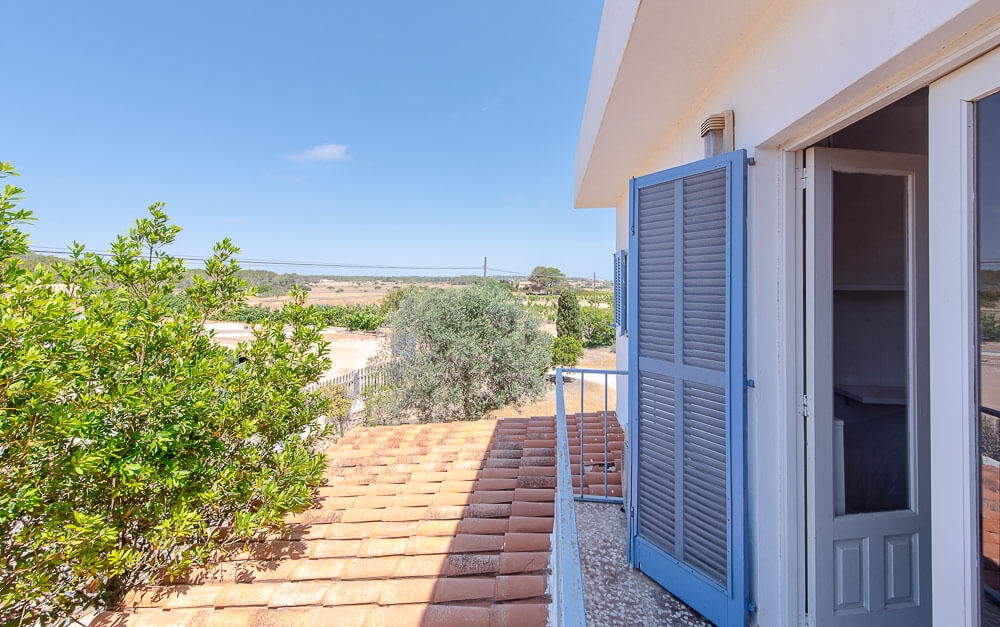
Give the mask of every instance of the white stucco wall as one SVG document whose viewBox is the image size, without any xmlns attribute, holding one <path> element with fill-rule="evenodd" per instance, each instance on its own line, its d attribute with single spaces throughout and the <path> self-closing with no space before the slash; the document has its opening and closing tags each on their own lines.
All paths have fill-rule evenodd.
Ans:
<svg viewBox="0 0 1000 627">
<path fill-rule="evenodd" d="M 628 247 L 628 179 L 701 159 L 704 151 L 698 127 L 707 116 L 729 108 L 735 111 L 735 147 L 746 148 L 757 164 L 749 170 L 748 205 L 748 376 L 757 383 L 748 393 L 748 494 L 752 599 L 756 601 L 758 625 L 790 625 L 798 623 L 803 579 L 798 521 L 803 519 L 798 473 L 799 390 L 796 380 L 800 348 L 797 341 L 797 285 L 794 152 L 950 72 L 997 44 L 999 1 L 943 0 L 919 3 L 883 0 L 777 0 L 766 7 L 738 41 L 706 40 L 705 47 L 726 47 L 727 55 L 713 73 L 685 91 L 672 90 L 671 72 L 685 71 L 683 60 L 659 58 L 656 37 L 667 41 L 677 29 L 700 29 L 706 12 L 725 10 L 729 3 L 719 2 L 712 10 L 694 2 L 641 1 L 625 52 L 596 58 L 614 59 L 616 78 L 610 87 L 606 78 L 609 68 L 600 68 L 601 82 L 590 86 L 599 107 L 588 101 L 577 159 L 577 202 L 579 206 L 616 206 L 617 247 Z M 618 340 L 618 368 L 628 369 L 627 341 Z M 618 414 L 627 418 L 627 392 L 619 388 Z M 652 100 L 656 106 L 635 106 L 638 100 Z"/>
</svg>

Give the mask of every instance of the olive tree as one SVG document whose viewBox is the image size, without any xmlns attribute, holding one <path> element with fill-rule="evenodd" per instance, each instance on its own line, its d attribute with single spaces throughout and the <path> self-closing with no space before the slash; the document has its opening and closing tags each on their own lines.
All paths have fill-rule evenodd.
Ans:
<svg viewBox="0 0 1000 627">
<path fill-rule="evenodd" d="M 540 395 L 545 387 L 545 373 L 551 358 L 551 336 L 539 330 L 539 319 L 530 313 L 502 286 L 487 284 L 452 290 L 438 289 L 408 294 L 390 318 L 390 342 L 377 360 L 382 385 L 369 390 L 366 396 L 369 421 L 379 423 L 390 423 L 412 418 L 422 421 L 471 420 L 481 418 L 488 411 Z"/>
<path fill-rule="evenodd" d="M 106 259 L 74 245 L 69 262 L 28 271 L 16 256 L 27 252 L 27 238 L 22 229 L 32 213 L 16 207 L 23 190 L 6 184 L 0 199 L 0 485 L 0 624 L 41 624 L 66 621 L 85 608 L 112 607 L 130 587 L 205 562 L 216 547 L 279 528 L 284 514 L 308 507 L 326 464 L 313 445 L 322 432 L 306 428 L 326 407 L 319 394 L 302 392 L 304 385 L 317 379 L 329 363 L 317 313 L 304 305 L 304 292 L 296 289 L 281 321 L 254 326 L 254 338 L 234 351 L 214 342 L 204 323 L 215 314 L 244 304 L 248 286 L 238 278 L 237 249 L 228 239 L 220 242 L 179 305 L 173 291 L 184 276 L 184 263 L 166 252 L 178 232 L 157 203 L 126 235 L 116 238 Z M 0 164 L 0 179 L 15 174 L 8 164 Z"/>
</svg>

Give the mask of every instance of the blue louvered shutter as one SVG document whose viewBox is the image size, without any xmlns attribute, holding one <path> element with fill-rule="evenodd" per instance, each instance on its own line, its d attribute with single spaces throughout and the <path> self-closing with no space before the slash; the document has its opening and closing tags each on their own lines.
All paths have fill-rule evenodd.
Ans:
<svg viewBox="0 0 1000 627">
<path fill-rule="evenodd" d="M 619 335 L 624 335 L 627 331 L 627 315 L 626 311 L 627 301 L 627 250 L 621 250 L 614 254 L 614 323 Z"/>
<path fill-rule="evenodd" d="M 744 294 L 745 151 L 739 151 L 632 180 L 630 192 L 630 263 L 628 268 L 629 364 L 629 430 L 634 514 L 630 523 L 632 562 L 717 625 L 746 625 L 745 543 L 743 526 L 745 401 Z"/>
</svg>

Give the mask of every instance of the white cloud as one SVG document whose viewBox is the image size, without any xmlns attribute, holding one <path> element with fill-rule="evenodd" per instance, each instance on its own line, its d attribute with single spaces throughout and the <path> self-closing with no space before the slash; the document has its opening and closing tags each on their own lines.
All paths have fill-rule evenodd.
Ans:
<svg viewBox="0 0 1000 627">
<path fill-rule="evenodd" d="M 484 101 L 481 106 L 480 109 L 481 112 L 485 112 L 494 110 L 499 109 L 504 107 L 504 101 L 498 98 L 491 98 Z"/>
<path fill-rule="evenodd" d="M 296 154 L 290 155 L 287 159 L 297 162 L 313 162 L 336 161 L 344 161 L 348 159 L 347 152 L 348 145 L 338 144 L 321 144 Z"/>
</svg>

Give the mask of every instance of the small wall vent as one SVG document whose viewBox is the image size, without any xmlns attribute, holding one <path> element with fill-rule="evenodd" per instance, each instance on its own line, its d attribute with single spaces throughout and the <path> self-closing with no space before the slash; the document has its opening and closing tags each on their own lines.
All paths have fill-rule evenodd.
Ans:
<svg viewBox="0 0 1000 627">
<path fill-rule="evenodd" d="M 701 124 L 701 135 L 704 139 L 705 153 L 706 158 L 729 152 L 735 149 L 734 132 L 734 115 L 732 110 L 727 110 L 710 116 Z"/>
</svg>

